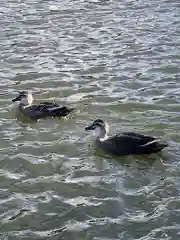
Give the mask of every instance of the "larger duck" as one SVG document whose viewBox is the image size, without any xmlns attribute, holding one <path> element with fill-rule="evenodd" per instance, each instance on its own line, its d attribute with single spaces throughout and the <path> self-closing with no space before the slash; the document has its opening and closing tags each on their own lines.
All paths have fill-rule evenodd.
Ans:
<svg viewBox="0 0 180 240">
<path fill-rule="evenodd" d="M 132 132 L 125 132 L 109 137 L 107 136 L 109 129 L 108 123 L 100 119 L 96 119 L 92 124 L 85 128 L 86 131 L 98 129 L 97 133 L 96 144 L 105 151 L 115 155 L 122 156 L 134 154 L 146 154 L 155 153 L 160 151 L 164 148 L 168 146 L 166 143 L 160 143 L 159 140 L 153 137 L 140 134 Z"/>
<path fill-rule="evenodd" d="M 73 108 L 69 108 L 65 106 L 59 106 L 57 103 L 53 102 L 44 102 L 37 104 L 33 104 L 34 99 L 31 91 L 21 91 L 17 97 L 12 100 L 14 102 L 19 101 L 19 109 L 21 113 L 30 118 L 36 120 L 43 118 L 51 117 L 64 117 L 68 115 L 74 110 Z"/>
</svg>

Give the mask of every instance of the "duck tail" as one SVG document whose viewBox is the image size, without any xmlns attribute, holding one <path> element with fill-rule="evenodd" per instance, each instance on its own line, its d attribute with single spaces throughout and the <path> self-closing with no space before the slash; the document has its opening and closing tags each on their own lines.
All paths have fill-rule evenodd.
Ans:
<svg viewBox="0 0 180 240">
<path fill-rule="evenodd" d="M 62 117 L 69 115 L 71 112 L 75 110 L 75 108 L 60 107 L 52 109 L 51 110 L 51 111 L 53 115 L 53 116 Z"/>
<path fill-rule="evenodd" d="M 154 146 L 153 150 L 158 151 L 160 151 L 166 147 L 168 147 L 168 144 L 166 143 L 156 143 L 155 148 Z"/>
</svg>

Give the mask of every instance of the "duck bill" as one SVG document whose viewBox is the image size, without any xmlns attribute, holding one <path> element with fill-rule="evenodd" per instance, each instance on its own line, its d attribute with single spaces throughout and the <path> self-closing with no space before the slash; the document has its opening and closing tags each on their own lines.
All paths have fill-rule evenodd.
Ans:
<svg viewBox="0 0 180 240">
<path fill-rule="evenodd" d="M 21 97 L 19 96 L 13 99 L 12 98 L 12 102 L 20 101 Z"/>
<path fill-rule="evenodd" d="M 86 132 L 87 131 L 93 130 L 97 127 L 93 124 L 90 125 L 85 128 Z"/>
</svg>

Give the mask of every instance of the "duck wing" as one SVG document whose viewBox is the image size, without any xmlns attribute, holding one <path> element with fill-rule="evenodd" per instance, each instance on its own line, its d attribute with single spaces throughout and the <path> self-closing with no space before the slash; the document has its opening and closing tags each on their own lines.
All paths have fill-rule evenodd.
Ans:
<svg viewBox="0 0 180 240">
<path fill-rule="evenodd" d="M 42 111 L 46 109 L 52 108 L 55 107 L 59 107 L 61 106 L 54 102 L 43 102 L 38 105 L 39 106 L 39 110 Z"/>
<path fill-rule="evenodd" d="M 49 116 L 56 117 L 64 117 L 68 115 L 73 111 L 76 109 L 72 108 L 69 108 L 65 106 L 61 107 L 50 107 L 45 109 L 44 112 L 45 114 L 46 112 Z"/>
<path fill-rule="evenodd" d="M 42 102 L 44 103 L 40 103 L 37 108 L 38 108 L 37 110 L 41 112 L 43 115 L 49 117 L 47 116 L 54 117 L 62 117 L 66 116 L 74 110 L 73 108 L 69 108 L 65 106 L 61 106 L 54 102 Z"/>
<path fill-rule="evenodd" d="M 143 154 L 148 153 L 157 152 L 161 150 L 165 147 L 168 145 L 166 144 L 162 144 L 157 142 L 159 141 L 153 137 L 145 136 L 140 134 L 129 132 L 127 133 L 119 134 L 109 138 L 105 141 L 106 147 L 109 150 L 113 153 L 119 155 L 139 154 Z"/>
<path fill-rule="evenodd" d="M 156 139 L 154 137 L 141 134 L 133 132 L 124 132 L 121 134 L 129 136 L 136 137 L 144 141 L 144 145 L 146 141 L 146 143 L 154 140 Z"/>
</svg>

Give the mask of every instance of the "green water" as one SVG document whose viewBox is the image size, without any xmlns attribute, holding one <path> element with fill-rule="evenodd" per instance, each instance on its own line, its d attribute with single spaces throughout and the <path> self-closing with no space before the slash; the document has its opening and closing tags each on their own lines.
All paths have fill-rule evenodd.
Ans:
<svg viewBox="0 0 180 240">
<path fill-rule="evenodd" d="M 179 240 L 180 228 L 180 179 L 179 148 L 180 96 L 180 4 L 178 0 L 168 1 L 164 0 L 126 1 L 111 0 L 75 1 L 42 1 L 38 0 L 16 1 L 1 1 L 0 23 L 1 27 L 0 39 L 1 67 L 0 76 L 0 205 L 0 240 L 32 239 L 73 240 L 154 240 Z M 155 154 L 145 157 L 114 158 L 95 150 L 92 145 L 94 136 L 83 130 L 94 118 L 102 118 L 109 123 L 111 133 L 131 130 L 161 138 L 169 143 L 169 147 L 160 154 Z M 14 105 L 11 101 L 19 90 L 32 89 L 37 102 L 54 99 L 59 104 L 76 107 L 77 111 L 68 120 L 43 120 L 36 123 L 25 121 L 16 117 Z"/>
</svg>

